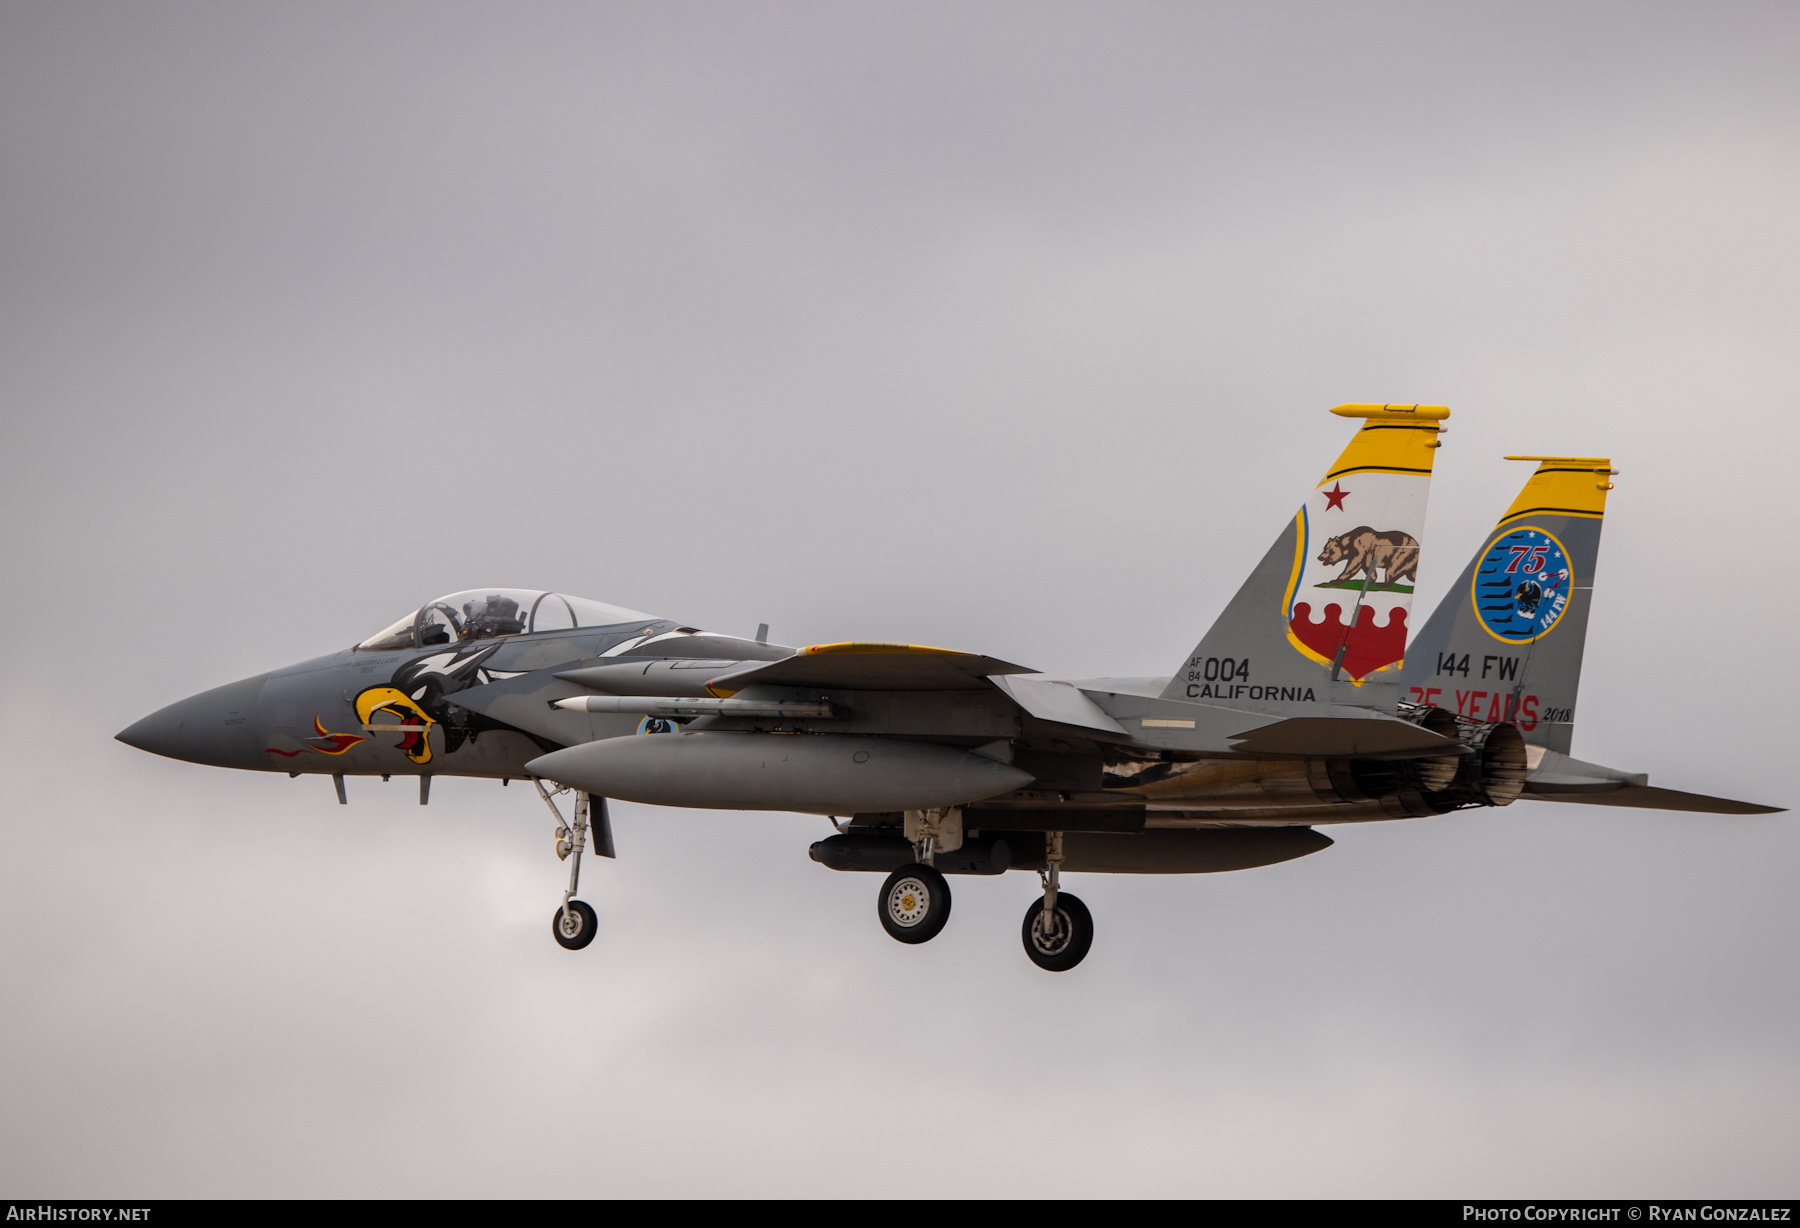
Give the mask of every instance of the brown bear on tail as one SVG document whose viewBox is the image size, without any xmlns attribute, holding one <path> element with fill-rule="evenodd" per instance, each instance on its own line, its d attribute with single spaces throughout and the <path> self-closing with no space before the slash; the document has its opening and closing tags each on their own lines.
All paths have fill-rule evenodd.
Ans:
<svg viewBox="0 0 1800 1228">
<path fill-rule="evenodd" d="M 1344 571 L 1331 583 L 1339 583 L 1365 572 L 1371 584 L 1377 581 L 1377 569 L 1381 572 L 1380 582 L 1390 584 L 1408 578 L 1416 584 L 1416 570 L 1419 559 L 1419 543 L 1410 535 L 1400 531 L 1377 532 L 1367 526 L 1361 526 L 1343 534 L 1327 539 L 1317 560 L 1326 565 L 1344 564 Z"/>
</svg>

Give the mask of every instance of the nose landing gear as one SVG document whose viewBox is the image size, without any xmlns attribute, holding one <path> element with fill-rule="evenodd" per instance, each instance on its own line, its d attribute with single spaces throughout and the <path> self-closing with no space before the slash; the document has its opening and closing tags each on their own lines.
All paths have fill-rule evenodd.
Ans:
<svg viewBox="0 0 1800 1228">
<path fill-rule="evenodd" d="M 592 942 L 597 930 L 597 918 L 591 906 L 575 897 L 578 889 L 581 857 L 586 848 L 590 830 L 595 835 L 595 853 L 608 857 L 615 856 L 605 798 L 600 798 L 597 819 L 590 816 L 591 798 L 586 792 L 576 791 L 571 821 L 565 824 L 550 791 L 545 790 L 542 780 L 532 778 L 537 790 L 556 818 L 555 849 L 558 860 L 570 860 L 570 880 L 561 905 L 552 916 L 552 933 L 558 944 L 567 950 L 580 950 Z M 554 793 L 567 792 L 568 786 L 559 786 Z"/>
</svg>

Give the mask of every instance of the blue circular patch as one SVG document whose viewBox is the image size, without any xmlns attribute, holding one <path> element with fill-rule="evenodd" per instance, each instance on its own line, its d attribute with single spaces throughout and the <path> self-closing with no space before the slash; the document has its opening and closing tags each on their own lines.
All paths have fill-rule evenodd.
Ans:
<svg viewBox="0 0 1800 1228">
<path fill-rule="evenodd" d="M 1528 643 L 1548 633 L 1557 624 L 1567 607 L 1572 587 L 1572 570 L 1563 544 L 1544 529 L 1526 526 L 1504 532 L 1491 543 L 1476 567 L 1471 594 L 1474 608 L 1484 627 L 1494 636 L 1509 643 Z"/>
</svg>

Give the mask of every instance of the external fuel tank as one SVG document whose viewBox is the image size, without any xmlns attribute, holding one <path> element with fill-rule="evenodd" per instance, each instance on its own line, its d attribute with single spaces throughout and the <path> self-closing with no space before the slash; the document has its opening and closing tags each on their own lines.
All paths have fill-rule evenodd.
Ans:
<svg viewBox="0 0 1800 1228">
<path fill-rule="evenodd" d="M 774 810 L 839 815 L 948 807 L 1004 794 L 1032 782 L 1033 775 L 1009 764 L 951 746 L 863 736 L 726 732 L 689 733 L 675 732 L 606 739 L 553 752 L 526 764 L 529 772 L 604 797 L 668 806 L 727 809 Z"/>
</svg>

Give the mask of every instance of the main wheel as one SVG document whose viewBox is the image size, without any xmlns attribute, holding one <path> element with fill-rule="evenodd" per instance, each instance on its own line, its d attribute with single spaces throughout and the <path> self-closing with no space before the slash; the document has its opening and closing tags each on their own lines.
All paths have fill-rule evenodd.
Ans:
<svg viewBox="0 0 1800 1228">
<path fill-rule="evenodd" d="M 944 876 L 929 865 L 915 863 L 900 867 L 888 876 L 881 890 L 878 906 L 881 923 L 890 936 L 903 943 L 916 944 L 929 941 L 943 929 L 951 910 L 951 894 Z"/>
<path fill-rule="evenodd" d="M 1023 920 L 1022 937 L 1025 950 L 1032 962 L 1044 970 L 1058 972 L 1072 969 L 1082 961 L 1091 947 L 1094 930 L 1091 914 L 1079 897 L 1059 891 L 1053 915 L 1054 924 L 1046 928 L 1043 902 L 1041 898 L 1032 903 Z"/>
<path fill-rule="evenodd" d="M 597 924 L 595 912 L 586 902 L 579 900 L 570 900 L 566 912 L 560 906 L 553 915 L 552 922 L 553 935 L 560 946 L 570 950 L 579 950 L 590 944 L 595 935 Z"/>
</svg>

